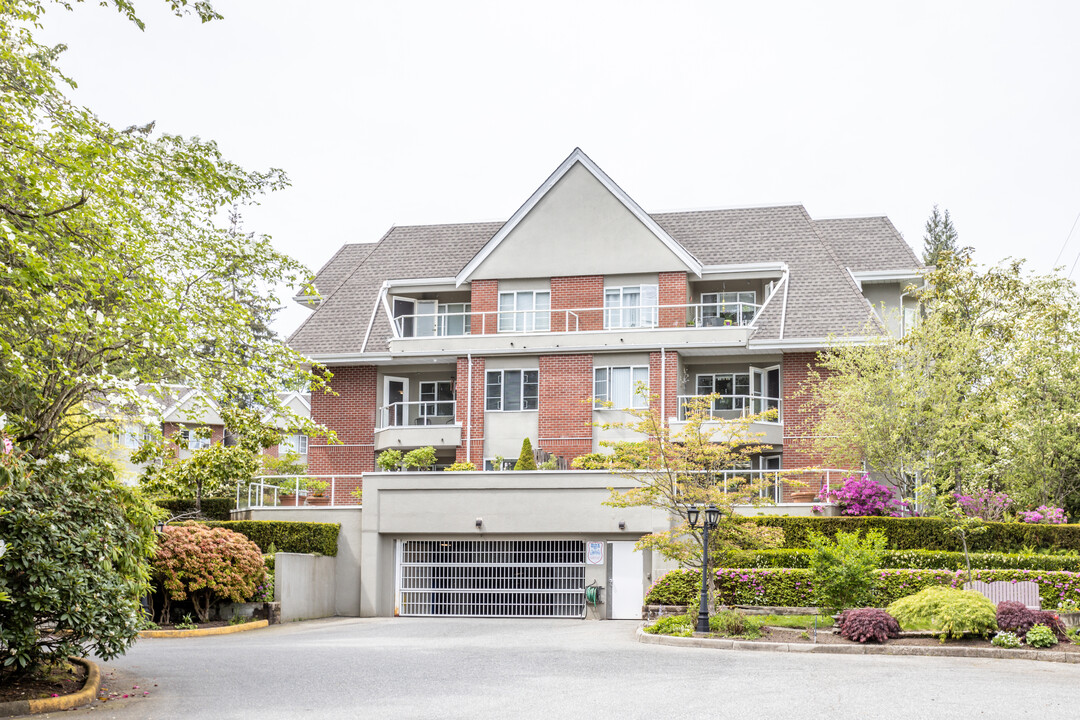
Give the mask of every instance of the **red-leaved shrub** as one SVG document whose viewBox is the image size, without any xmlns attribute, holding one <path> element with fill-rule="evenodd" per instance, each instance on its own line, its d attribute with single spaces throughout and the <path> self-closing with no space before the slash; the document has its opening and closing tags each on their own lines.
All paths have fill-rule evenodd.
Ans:
<svg viewBox="0 0 1080 720">
<path fill-rule="evenodd" d="M 999 630 L 1012 632 L 1022 639 L 1026 638 L 1027 631 L 1037 624 L 1041 624 L 1050 628 L 1061 641 L 1067 639 L 1064 624 L 1056 614 L 1052 612 L 1028 609 L 1023 603 L 1016 601 L 1002 601 L 997 606 L 996 618 Z"/>
<path fill-rule="evenodd" d="M 887 639 L 899 637 L 900 629 L 898 621 L 887 612 L 876 608 L 859 608 L 845 611 L 841 614 L 837 627 L 839 633 L 842 637 L 865 644 L 867 640 L 873 639 L 880 643 L 884 643 Z"/>
<path fill-rule="evenodd" d="M 212 603 L 220 598 L 242 603 L 254 594 L 258 585 L 265 581 L 265 566 L 258 546 L 241 534 L 222 528 L 211 528 L 197 524 L 182 524 L 165 527 L 152 562 L 155 579 L 170 600 L 182 600 L 190 597 L 201 622 L 208 622 Z"/>
</svg>

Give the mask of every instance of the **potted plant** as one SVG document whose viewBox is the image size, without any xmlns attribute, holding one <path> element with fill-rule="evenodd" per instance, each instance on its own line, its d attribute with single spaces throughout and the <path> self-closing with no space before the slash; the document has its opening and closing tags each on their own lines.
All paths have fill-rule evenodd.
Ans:
<svg viewBox="0 0 1080 720">
<path fill-rule="evenodd" d="M 290 507 L 303 505 L 303 496 L 307 494 L 305 487 L 306 480 L 301 478 L 298 483 L 296 477 L 290 477 L 286 478 L 282 478 L 276 482 L 279 488 L 278 501 L 279 506 L 283 506 Z"/>
<path fill-rule="evenodd" d="M 311 505 L 326 505 L 330 503 L 330 498 L 326 496 L 326 491 L 329 487 L 329 483 L 323 481 L 310 479 L 304 482 L 308 493 L 306 504 Z"/>
<path fill-rule="evenodd" d="M 1076 627 L 1080 627 L 1080 606 L 1074 600 L 1065 600 L 1059 604 L 1057 609 L 1059 617 L 1064 625 L 1069 628 Z"/>
</svg>

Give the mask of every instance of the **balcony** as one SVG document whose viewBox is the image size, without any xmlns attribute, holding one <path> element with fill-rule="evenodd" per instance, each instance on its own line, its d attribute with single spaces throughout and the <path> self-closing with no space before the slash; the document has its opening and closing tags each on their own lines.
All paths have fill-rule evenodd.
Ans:
<svg viewBox="0 0 1080 720">
<path fill-rule="evenodd" d="M 678 416 L 670 422 L 673 432 L 681 432 L 687 423 L 688 407 L 693 407 L 697 403 L 705 402 L 708 417 L 718 420 L 733 420 L 754 416 L 760 416 L 748 424 L 747 431 L 757 437 L 757 442 L 780 447 L 783 441 L 782 410 L 782 400 L 778 397 L 769 397 L 762 395 L 714 395 L 677 395 Z M 714 434 L 720 432 L 721 424 L 706 420 L 703 429 L 708 432 L 715 426 Z M 717 435 L 712 439 L 721 440 L 726 439 Z"/>
<path fill-rule="evenodd" d="M 437 448 L 453 448 L 461 445 L 461 426 L 455 419 L 456 405 L 454 401 L 422 401 L 418 402 L 395 402 L 378 408 L 375 436 L 375 451 L 393 448 L 412 448 L 430 446 Z"/>
<path fill-rule="evenodd" d="M 620 347 L 691 344 L 745 345 L 751 325 L 761 309 L 761 305 L 745 302 L 735 302 L 556 309 L 542 308 L 490 311 L 468 311 L 433 314 L 403 314 L 392 319 L 393 336 L 390 340 L 391 352 L 460 351 L 482 352 L 486 350 L 596 346 Z"/>
</svg>

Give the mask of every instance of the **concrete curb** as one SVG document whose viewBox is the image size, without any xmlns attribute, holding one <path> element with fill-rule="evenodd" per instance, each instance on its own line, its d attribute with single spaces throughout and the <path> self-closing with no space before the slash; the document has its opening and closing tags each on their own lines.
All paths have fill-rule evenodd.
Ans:
<svg viewBox="0 0 1080 720">
<path fill-rule="evenodd" d="M 648 634 L 641 628 L 637 628 L 638 643 L 726 650 L 743 650 L 844 655 L 870 655 L 952 657 L 1028 660 L 1074 664 L 1080 664 L 1080 653 L 1066 653 L 1062 651 L 934 646 L 890 645 L 867 644 L 863 645 L 849 645 L 765 642 L 736 640 L 728 638 L 680 637 Z"/>
<path fill-rule="evenodd" d="M 169 638 L 196 637 L 218 635 L 225 635 L 259 629 L 267 627 L 270 623 L 266 620 L 258 620 L 242 624 L 201 629 L 175 630 L 143 630 L 138 633 L 138 638 Z"/>
<path fill-rule="evenodd" d="M 66 710 L 90 703 L 96 698 L 101 681 L 100 671 L 96 664 L 86 659 L 70 657 L 70 661 L 84 666 L 87 671 L 87 677 L 83 686 L 79 691 L 62 696 L 0 703 L 0 717 L 8 717 Z"/>
</svg>

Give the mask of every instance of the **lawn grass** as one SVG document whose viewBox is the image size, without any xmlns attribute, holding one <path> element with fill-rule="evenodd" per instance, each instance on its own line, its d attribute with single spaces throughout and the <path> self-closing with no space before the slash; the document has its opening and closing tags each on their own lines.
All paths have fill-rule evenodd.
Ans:
<svg viewBox="0 0 1080 720">
<path fill-rule="evenodd" d="M 814 627 L 815 615 L 767 615 L 756 617 L 761 620 L 762 625 L 777 627 L 783 627 L 801 629 L 809 629 Z M 828 615 L 817 615 L 817 628 L 830 628 L 833 624 L 833 618 Z"/>
</svg>

